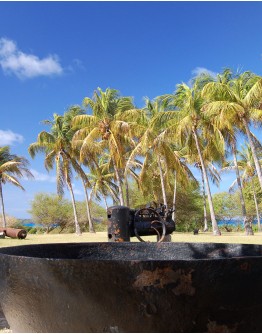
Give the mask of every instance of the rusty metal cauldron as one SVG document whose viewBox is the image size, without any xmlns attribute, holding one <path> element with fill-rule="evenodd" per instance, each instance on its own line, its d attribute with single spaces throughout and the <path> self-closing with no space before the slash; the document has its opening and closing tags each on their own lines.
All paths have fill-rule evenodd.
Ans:
<svg viewBox="0 0 262 334">
<path fill-rule="evenodd" d="M 262 246 L 255 245 L 192 243 L 77 243 L 75 244 L 55 244 L 23 246 L 0 249 L 0 299 L 4 313 L 13 332 L 262 332 L 262 322 L 260 316 L 262 309 Z"/>
</svg>

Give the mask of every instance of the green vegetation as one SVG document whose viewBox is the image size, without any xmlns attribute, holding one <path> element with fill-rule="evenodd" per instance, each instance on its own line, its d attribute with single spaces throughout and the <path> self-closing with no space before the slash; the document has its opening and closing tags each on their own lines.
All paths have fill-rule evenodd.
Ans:
<svg viewBox="0 0 262 334">
<path fill-rule="evenodd" d="M 10 153 L 10 149 L 7 145 L 3 147 L 0 147 L 0 194 L 1 208 L 2 214 L 3 228 L 6 228 L 7 224 L 5 212 L 3 195 L 2 184 L 9 183 L 16 186 L 23 190 L 24 190 L 23 186 L 20 183 L 18 179 L 25 176 L 28 177 L 32 177 L 32 175 L 28 168 L 28 161 L 24 158 Z"/>
<path fill-rule="evenodd" d="M 30 212 L 32 217 L 32 219 L 37 226 L 28 230 L 30 234 L 31 233 L 39 233 L 43 232 L 48 233 L 52 231 L 57 233 L 66 232 L 72 231 L 72 227 L 74 226 L 74 217 L 73 213 L 71 209 L 71 205 L 69 201 L 55 194 L 37 193 L 31 204 L 31 208 Z M 92 222 L 92 225 L 97 227 L 97 229 L 101 231 L 105 230 L 105 225 L 106 213 L 105 209 L 94 203 L 91 203 L 91 210 L 92 216 L 96 218 L 95 222 Z M 88 225 L 85 202 L 75 202 L 76 210 L 78 213 L 78 219 L 79 225 L 84 232 L 87 229 Z"/>
<path fill-rule="evenodd" d="M 246 235 L 253 235 L 254 229 L 251 223 L 255 217 L 258 221 L 258 230 L 261 230 L 259 216 L 262 200 L 261 144 L 251 131 L 251 126 L 262 125 L 262 77 L 251 72 L 233 73 L 230 69 L 226 69 L 215 77 L 205 74 L 194 77 L 190 85 L 178 84 L 174 93 L 159 96 L 152 100 L 146 99 L 144 108 L 136 107 L 131 97 L 121 96 L 117 90 L 108 88 L 104 91 L 98 88 L 91 97 L 84 97 L 83 106 L 72 106 L 63 115 L 53 114 L 53 121 L 43 121 L 50 129 L 39 133 L 37 140 L 29 146 L 29 152 L 32 157 L 42 151 L 45 155 L 45 166 L 47 170 L 55 168 L 57 177 L 57 197 L 43 194 L 33 200 L 31 212 L 35 221 L 41 223 L 45 231 L 50 232 L 56 223 L 56 231 L 69 231 L 74 225 L 74 231 L 80 235 L 82 230 L 92 232 L 103 225 L 95 225 L 95 218 L 99 216 L 94 211 L 94 200 L 102 201 L 107 209 L 109 196 L 114 203 L 138 208 L 150 202 L 163 203 L 168 209 L 172 209 L 178 231 L 191 231 L 196 228 L 205 231 L 211 228 L 214 235 L 221 235 L 217 220 L 231 219 L 236 216 L 241 217 Z M 210 189 L 210 181 L 218 185 L 224 173 L 234 170 L 236 174 L 236 180 L 228 193 L 212 195 Z M 83 203 L 76 203 L 72 185 L 75 176 L 82 181 L 86 197 Z M 192 172 L 191 167 L 197 167 L 201 175 L 201 182 L 197 181 Z M 62 197 L 65 188 L 69 191 L 71 198 L 71 206 Z M 237 146 L 237 137 L 246 143 L 242 148 Z M 42 208 L 48 204 L 49 208 L 45 218 Z"/>
</svg>

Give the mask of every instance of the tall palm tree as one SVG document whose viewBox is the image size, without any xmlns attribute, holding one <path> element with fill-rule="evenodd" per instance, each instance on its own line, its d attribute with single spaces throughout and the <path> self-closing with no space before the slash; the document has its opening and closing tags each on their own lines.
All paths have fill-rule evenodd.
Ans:
<svg viewBox="0 0 262 334">
<path fill-rule="evenodd" d="M 243 183 L 243 185 L 251 185 L 251 189 L 253 193 L 254 200 L 257 216 L 259 230 L 260 228 L 260 219 L 258 210 L 257 199 L 254 184 L 254 178 L 256 178 L 257 177 L 256 170 L 253 157 L 251 148 L 249 144 L 245 143 L 246 144 L 241 146 L 241 151 L 238 152 L 239 158 L 237 163 L 238 165 L 238 170 L 242 171 L 241 179 Z M 247 218 L 244 222 L 245 232 L 246 235 L 253 235 L 254 233 L 252 227 L 251 220 L 250 222 Z M 230 187 L 230 191 L 234 190 L 238 180 L 235 180 Z M 235 168 L 234 166 L 230 166 L 227 168 L 224 169 L 226 170 L 234 170 Z"/>
<path fill-rule="evenodd" d="M 176 177 L 179 181 L 184 180 L 185 184 L 192 175 L 187 167 L 180 159 L 180 157 L 171 140 L 171 138 L 166 135 L 164 125 L 160 123 L 156 125 L 154 121 L 156 116 L 163 113 L 165 109 L 165 104 L 160 100 L 156 99 L 152 101 L 147 98 L 145 107 L 141 110 L 131 111 L 132 118 L 136 120 L 138 125 L 137 134 L 139 133 L 139 139 L 136 146 L 130 155 L 126 167 L 127 168 L 133 163 L 136 156 L 141 157 L 143 161 L 141 165 L 141 170 L 139 176 L 139 181 L 140 187 L 146 196 L 153 189 L 152 178 L 159 179 L 162 192 L 162 200 L 157 195 L 157 200 L 162 202 L 168 209 L 167 192 L 166 188 L 171 186 L 170 182 L 176 173 Z M 174 181 L 174 188 L 176 184 Z"/>
<path fill-rule="evenodd" d="M 134 108 L 132 100 L 130 97 L 121 97 L 118 91 L 108 88 L 103 92 L 99 87 L 92 98 L 86 97 L 84 100 L 84 105 L 90 110 L 92 114 L 76 116 L 73 122 L 74 126 L 79 128 L 73 139 L 76 142 L 80 140 L 83 142 L 80 151 L 80 158 L 82 162 L 90 153 L 90 150 L 93 150 L 93 147 L 101 147 L 109 154 L 112 161 L 119 191 L 120 204 L 124 206 L 124 199 L 122 185 L 123 181 L 121 175 L 121 170 L 123 170 L 125 166 L 125 161 L 124 157 L 126 152 L 126 146 L 131 144 L 130 135 L 130 128 L 128 122 L 122 121 L 122 114 L 126 111 Z"/>
<path fill-rule="evenodd" d="M 168 102 L 169 110 L 165 112 L 156 119 L 157 122 L 165 122 L 168 133 L 173 135 L 175 142 L 182 147 L 186 145 L 192 150 L 196 150 L 198 155 L 203 173 L 206 186 L 212 225 L 214 235 L 220 235 L 221 233 L 216 220 L 212 198 L 207 171 L 205 166 L 201 144 L 203 142 L 207 151 L 211 151 L 214 146 L 223 156 L 224 146 L 223 140 L 220 133 L 214 129 L 205 117 L 201 109 L 203 105 L 204 101 L 201 95 L 201 90 L 204 83 L 202 79 L 196 79 L 190 88 L 187 84 L 179 84 L 175 93 L 170 95 L 162 96 L 163 100 Z"/>
<path fill-rule="evenodd" d="M 226 82 L 215 82 L 209 83 L 203 88 L 202 95 L 206 100 L 206 103 L 202 110 L 209 116 L 211 116 L 216 127 L 225 129 L 233 133 L 234 131 L 234 127 L 237 126 L 239 130 L 246 134 L 251 149 L 258 178 L 262 190 L 262 174 L 261 167 L 259 163 L 254 142 L 250 128 L 251 122 L 257 122 L 261 124 L 262 116 L 262 77 L 256 75 L 248 71 L 235 76 Z"/>
<path fill-rule="evenodd" d="M 233 162 L 230 163 L 230 166 L 233 167 L 236 173 L 238 186 L 243 218 L 244 220 L 244 226 L 246 226 L 247 215 L 245 203 L 240 176 L 237 160 L 237 146 L 236 137 L 239 132 L 238 124 L 234 124 L 229 128 L 226 122 L 215 122 L 216 126 L 218 127 L 221 132 L 227 146 L 229 150 L 233 156 Z M 206 89 L 208 92 L 208 87 L 218 86 L 217 83 L 221 86 L 230 86 L 233 81 L 238 77 L 239 73 L 234 74 L 228 67 L 222 73 L 217 75 L 216 79 L 213 83 L 209 83 L 203 91 L 202 94 L 205 98 L 206 94 Z M 224 168 L 220 171 L 222 172 L 230 167 L 226 162 L 227 168 Z M 205 106 L 203 108 L 205 111 Z"/>
<path fill-rule="evenodd" d="M 67 115 L 61 116 L 54 113 L 52 121 L 44 121 L 44 123 L 51 126 L 50 132 L 43 131 L 39 134 L 36 142 L 31 144 L 28 149 L 30 155 L 33 159 L 37 153 L 41 152 L 45 153 L 45 166 L 47 170 L 53 169 L 55 164 L 56 169 L 57 185 L 57 193 L 63 196 L 65 184 L 70 192 L 74 216 L 76 235 L 81 235 L 81 231 L 77 215 L 75 200 L 72 183 L 73 174 L 73 170 L 84 180 L 85 184 L 89 183 L 86 175 L 75 157 L 75 154 L 71 144 L 71 140 L 73 135 L 73 131 L 71 127 L 71 123 L 67 121 Z"/>
<path fill-rule="evenodd" d="M 8 183 L 12 184 L 18 187 L 23 190 L 25 190 L 17 178 L 26 177 L 34 177 L 28 168 L 29 162 L 23 157 L 19 156 L 10 153 L 10 149 L 9 146 L 0 147 L 0 195 L 1 205 L 3 220 L 3 228 L 7 227 L 5 211 L 4 203 L 2 185 Z"/>
<path fill-rule="evenodd" d="M 96 168 L 91 169 L 89 174 L 88 174 L 92 188 L 91 187 L 90 200 L 93 196 L 96 197 L 100 202 L 102 196 L 103 199 L 106 207 L 107 210 L 108 208 L 107 197 L 110 196 L 112 197 L 113 201 L 118 202 L 118 188 L 116 184 L 114 182 L 114 178 L 115 176 L 113 172 L 109 170 L 109 167 L 107 163 L 101 162 L 103 163 L 98 164 Z"/>
</svg>

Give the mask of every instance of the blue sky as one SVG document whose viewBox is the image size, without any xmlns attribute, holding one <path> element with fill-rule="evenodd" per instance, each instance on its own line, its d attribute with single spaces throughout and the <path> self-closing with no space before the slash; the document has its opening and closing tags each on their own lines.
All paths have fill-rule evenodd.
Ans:
<svg viewBox="0 0 262 334">
<path fill-rule="evenodd" d="M 1 104 L 0 145 L 10 145 L 12 153 L 22 155 L 30 160 L 30 167 L 35 175 L 35 181 L 21 181 L 27 192 L 8 185 L 4 185 L 4 195 L 7 214 L 22 218 L 29 217 L 28 210 L 35 193 L 41 191 L 56 192 L 54 173 L 47 174 L 43 165 L 43 155 L 32 160 L 27 153 L 28 145 L 35 141 L 39 132 L 46 128 L 41 124 L 41 120 L 52 118 L 53 113 L 63 113 L 69 106 L 82 103 L 84 97 L 91 96 L 93 91 L 98 87 L 105 89 L 109 87 L 118 89 L 124 95 L 133 96 L 137 107 L 143 106 L 143 97 L 147 96 L 153 98 L 161 94 L 173 92 L 177 83 L 188 82 L 195 75 L 204 70 L 216 73 L 227 67 L 235 69 L 250 70 L 262 76 L 262 2 L 0 2 L 0 92 Z M 225 175 L 219 189 L 212 187 L 213 192 L 227 190 L 235 176 Z M 84 199 L 82 188 L 75 182 L 76 198 L 80 200 Z"/>
</svg>

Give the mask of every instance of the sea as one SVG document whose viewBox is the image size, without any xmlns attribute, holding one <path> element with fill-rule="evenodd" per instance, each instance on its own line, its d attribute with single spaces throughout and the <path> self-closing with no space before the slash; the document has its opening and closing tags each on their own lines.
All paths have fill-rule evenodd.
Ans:
<svg viewBox="0 0 262 334">
<path fill-rule="evenodd" d="M 236 227 L 240 225 L 241 226 L 243 226 L 243 219 L 242 219 L 239 217 L 235 218 L 229 219 L 218 220 L 217 222 L 219 226 L 226 225 L 236 226 Z M 36 224 L 33 222 L 28 222 L 30 223 L 25 223 L 22 225 L 29 227 L 41 227 L 41 224 Z M 257 225 L 257 219 L 254 219 L 252 223 L 253 225 Z"/>
<path fill-rule="evenodd" d="M 240 226 L 238 225 L 243 226 L 243 217 L 242 219 L 240 218 L 237 218 L 233 219 L 229 219 L 219 220 L 217 221 L 218 225 L 225 225 L 238 226 Z M 252 225 L 257 225 L 257 219 L 255 219 L 252 221 Z"/>
</svg>

